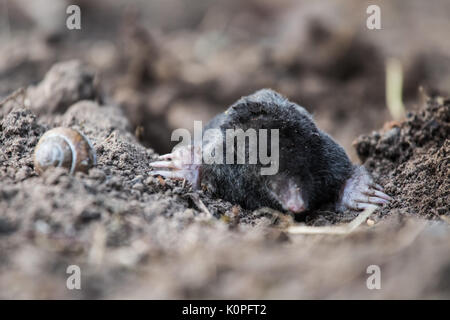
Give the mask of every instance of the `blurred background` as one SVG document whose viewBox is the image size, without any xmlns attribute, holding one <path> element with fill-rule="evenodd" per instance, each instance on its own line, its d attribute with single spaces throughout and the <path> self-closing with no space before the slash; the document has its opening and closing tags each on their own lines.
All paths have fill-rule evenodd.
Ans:
<svg viewBox="0 0 450 320">
<path fill-rule="evenodd" d="M 328 132 L 342 144 L 352 159 L 357 160 L 351 142 L 359 135 L 380 127 L 391 118 L 386 102 L 386 64 L 396 58 L 397 74 L 403 77 L 402 102 L 407 110 L 413 110 L 420 101 L 420 91 L 432 95 L 446 95 L 450 88 L 450 42 L 447 37 L 450 30 L 450 0 L 345 1 L 257 0 L 242 1 L 236 0 L 146 0 L 124 1 L 0 0 L 0 98 L 19 88 L 39 82 L 54 62 L 75 59 L 79 59 L 96 69 L 104 102 L 118 104 L 125 112 L 142 143 L 161 154 L 171 150 L 170 135 L 175 128 L 192 128 L 194 120 L 206 121 L 241 97 L 264 87 L 270 87 L 303 106 L 313 114 L 320 128 Z M 66 7 L 76 3 L 81 9 L 81 30 L 68 30 L 66 26 Z M 372 3 L 381 7 L 381 30 L 366 29 L 367 8 Z"/>
</svg>

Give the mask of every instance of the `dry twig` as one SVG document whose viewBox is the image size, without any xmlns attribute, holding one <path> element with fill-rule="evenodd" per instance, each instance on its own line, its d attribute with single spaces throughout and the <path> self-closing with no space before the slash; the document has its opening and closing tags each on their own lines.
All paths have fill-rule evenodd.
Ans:
<svg viewBox="0 0 450 320">
<path fill-rule="evenodd" d="M 370 206 L 362 212 L 353 220 L 349 224 L 337 226 L 325 226 L 321 227 L 301 226 L 292 226 L 287 229 L 288 233 L 295 234 L 325 234 L 344 235 L 348 234 L 352 232 L 366 220 L 378 207 L 376 206 Z"/>
<path fill-rule="evenodd" d="M 198 194 L 194 193 L 190 193 L 188 194 L 198 208 L 199 209 L 210 217 L 212 217 L 212 215 L 204 203 L 203 203 Z"/>
</svg>

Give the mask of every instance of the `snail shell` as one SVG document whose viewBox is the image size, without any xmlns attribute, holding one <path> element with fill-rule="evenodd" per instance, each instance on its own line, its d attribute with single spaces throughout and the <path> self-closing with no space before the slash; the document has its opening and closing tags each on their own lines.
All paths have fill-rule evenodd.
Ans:
<svg viewBox="0 0 450 320">
<path fill-rule="evenodd" d="M 47 169 L 51 167 L 63 167 L 69 169 L 70 175 L 76 171 L 87 172 L 92 166 L 96 165 L 96 155 L 95 150 L 87 137 L 77 130 L 63 127 L 59 127 L 48 131 L 41 137 L 35 149 L 34 160 L 35 171 L 40 174 Z"/>
</svg>

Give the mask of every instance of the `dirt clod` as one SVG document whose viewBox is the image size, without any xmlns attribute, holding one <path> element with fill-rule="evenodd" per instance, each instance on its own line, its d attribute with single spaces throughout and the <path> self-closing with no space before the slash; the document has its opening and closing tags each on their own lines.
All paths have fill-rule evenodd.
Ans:
<svg viewBox="0 0 450 320">
<path fill-rule="evenodd" d="M 27 90 L 25 105 L 33 110 L 36 114 L 53 113 L 62 113 L 66 111 L 69 106 L 78 101 L 86 99 L 95 99 L 98 95 L 95 82 L 95 73 L 87 66 L 76 60 L 72 60 L 54 65 L 45 76 L 45 77 L 37 86 L 30 86 Z"/>
</svg>

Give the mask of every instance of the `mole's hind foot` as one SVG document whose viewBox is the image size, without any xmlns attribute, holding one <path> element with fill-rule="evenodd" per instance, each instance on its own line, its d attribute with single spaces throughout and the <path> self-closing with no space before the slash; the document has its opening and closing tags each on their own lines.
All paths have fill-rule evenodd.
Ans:
<svg viewBox="0 0 450 320">
<path fill-rule="evenodd" d="M 374 182 L 371 176 L 363 166 L 357 166 L 355 169 L 351 177 L 345 182 L 337 207 L 340 212 L 346 209 L 355 210 L 362 210 L 374 205 L 379 206 L 388 203 L 392 198 L 383 192 L 383 188 Z"/>
<path fill-rule="evenodd" d="M 174 149 L 172 153 L 160 156 L 157 161 L 150 163 L 150 166 L 157 170 L 150 171 L 150 174 L 164 176 L 162 177 L 173 179 L 187 180 L 194 188 L 198 188 L 199 184 L 199 173 L 201 162 L 201 152 L 200 148 L 196 148 L 191 145 L 182 147 Z"/>
</svg>

